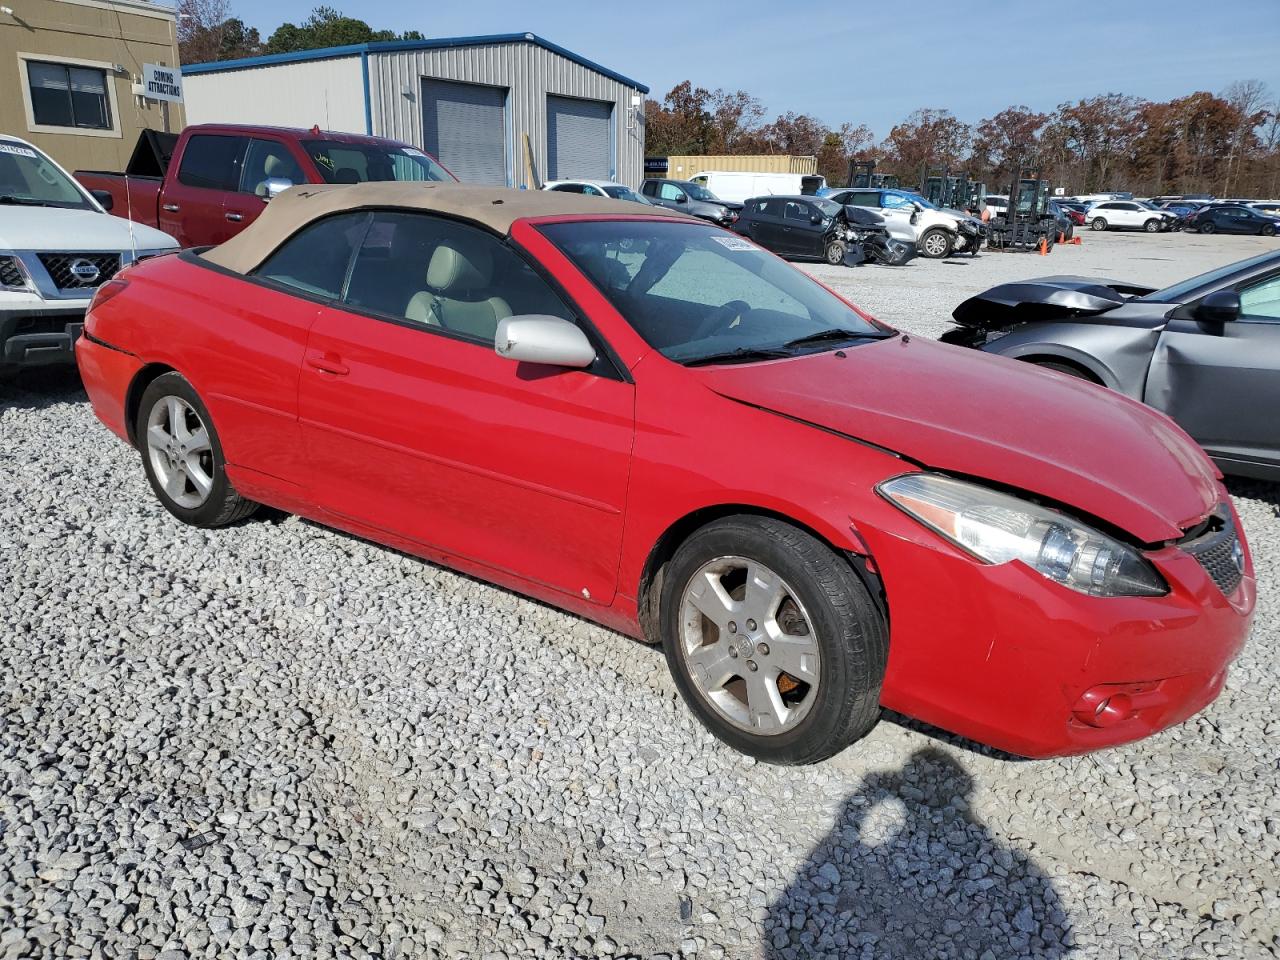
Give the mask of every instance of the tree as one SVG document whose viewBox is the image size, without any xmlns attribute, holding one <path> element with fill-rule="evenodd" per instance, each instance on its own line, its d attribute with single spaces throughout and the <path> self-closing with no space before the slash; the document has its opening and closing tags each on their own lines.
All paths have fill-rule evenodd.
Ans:
<svg viewBox="0 0 1280 960">
<path fill-rule="evenodd" d="M 1142 129 L 1139 114 L 1145 103 L 1139 97 L 1110 93 L 1079 101 L 1075 104 L 1059 105 L 1057 121 L 1066 147 L 1074 151 L 1084 165 L 1084 190 L 1111 189 L 1117 166 L 1128 154 Z"/>
<path fill-rule="evenodd" d="M 1016 166 L 1039 166 L 1041 161 L 1039 136 L 1049 119 L 1049 115 L 1032 111 L 1023 105 L 1009 107 L 982 121 L 976 128 L 974 140 L 973 163 L 975 173 L 986 171 L 995 176 L 1012 176 Z"/>
<path fill-rule="evenodd" d="M 253 56 L 262 52 L 262 44 L 257 30 L 246 26 L 240 18 L 230 18 L 229 0 L 180 0 L 177 11 L 177 33 L 181 63 L 191 64 Z"/>
<path fill-rule="evenodd" d="M 972 137 L 972 128 L 955 117 L 949 110 L 922 107 L 909 115 L 906 120 L 892 128 L 883 145 L 883 150 L 905 182 L 909 182 L 924 167 L 959 167 L 968 154 Z"/>
<path fill-rule="evenodd" d="M 344 15 L 332 7 L 322 6 L 314 9 L 306 21 L 299 26 L 292 23 L 283 23 L 268 37 L 265 50 L 269 53 L 282 53 L 336 46 L 401 39 L 421 39 L 422 35 L 415 30 L 401 35 L 389 30 L 375 30 L 365 21 Z"/>
</svg>

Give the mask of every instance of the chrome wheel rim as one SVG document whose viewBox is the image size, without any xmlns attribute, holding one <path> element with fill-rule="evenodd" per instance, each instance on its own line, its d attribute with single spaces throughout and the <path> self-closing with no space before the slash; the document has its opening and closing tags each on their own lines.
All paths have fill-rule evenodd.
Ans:
<svg viewBox="0 0 1280 960">
<path fill-rule="evenodd" d="M 938 234 L 932 234 L 925 239 L 925 248 L 928 253 L 933 256 L 941 256 L 946 248 L 946 239 Z"/>
<path fill-rule="evenodd" d="M 678 647 L 696 692 L 719 716 L 736 728 L 759 736 L 776 736 L 792 729 L 805 719 L 818 695 L 822 660 L 811 620 L 795 591 L 780 575 L 758 561 L 731 555 L 710 560 L 693 574 L 682 593 Z"/>
<path fill-rule="evenodd" d="M 207 501 L 212 491 L 214 471 L 212 446 L 208 431 L 195 409 L 181 397 L 170 395 L 161 398 L 154 404 L 148 416 L 146 440 L 150 464 L 159 485 L 169 499 L 179 506 L 189 509 L 198 508 Z"/>
<path fill-rule="evenodd" d="M 827 247 L 827 260 L 830 265 L 837 265 L 842 261 L 844 254 L 843 248 L 838 245 L 833 243 Z"/>
</svg>

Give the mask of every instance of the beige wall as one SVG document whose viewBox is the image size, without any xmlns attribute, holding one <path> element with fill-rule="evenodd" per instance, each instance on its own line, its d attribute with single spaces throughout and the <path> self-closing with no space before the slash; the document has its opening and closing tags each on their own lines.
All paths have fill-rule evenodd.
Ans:
<svg viewBox="0 0 1280 960">
<path fill-rule="evenodd" d="M 13 8 L 13 15 L 0 13 L 0 130 L 35 143 L 68 169 L 124 169 L 142 128 L 164 129 L 162 106 L 154 101 L 139 101 L 131 92 L 133 83 L 141 78 L 143 63 L 178 66 L 173 9 L 139 0 L 2 0 L 2 5 Z M 25 58 L 105 68 L 110 94 L 113 130 L 52 130 L 33 126 L 29 118 L 28 84 Z M 185 124 L 182 104 L 169 104 L 169 129 L 177 133 Z M 120 73 L 112 68 L 117 64 L 125 68 Z"/>
<path fill-rule="evenodd" d="M 667 178 L 686 180 L 704 171 L 810 174 L 816 173 L 816 156 L 764 155 L 673 155 L 668 158 Z"/>
</svg>

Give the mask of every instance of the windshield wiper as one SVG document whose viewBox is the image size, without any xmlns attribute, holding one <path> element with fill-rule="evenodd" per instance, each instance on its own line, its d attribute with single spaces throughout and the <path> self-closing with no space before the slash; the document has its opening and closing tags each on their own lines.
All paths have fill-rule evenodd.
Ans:
<svg viewBox="0 0 1280 960">
<path fill-rule="evenodd" d="M 748 361 L 786 358 L 794 355 L 792 350 L 782 347 L 740 347 L 733 350 L 710 354 L 689 359 L 683 361 L 685 366 L 697 366 L 724 363 L 750 362 Z"/>
<path fill-rule="evenodd" d="M 23 205 L 35 205 L 42 206 L 51 205 L 46 202 L 35 198 L 18 197 L 11 195 L 0 195 L 0 204 Z"/>
<path fill-rule="evenodd" d="M 830 328 L 787 341 L 783 346 L 788 349 L 795 349 L 807 346 L 836 341 L 845 341 L 866 339 L 873 340 L 887 339 L 897 335 L 896 331 L 853 331 L 840 328 Z"/>
</svg>

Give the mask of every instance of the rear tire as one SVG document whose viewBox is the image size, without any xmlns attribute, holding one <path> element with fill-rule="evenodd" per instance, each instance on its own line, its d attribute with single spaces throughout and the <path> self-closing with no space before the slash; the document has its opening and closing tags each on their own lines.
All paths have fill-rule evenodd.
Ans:
<svg viewBox="0 0 1280 960">
<path fill-rule="evenodd" d="M 142 454 L 146 475 L 157 498 L 168 511 L 184 523 L 205 528 L 221 527 L 242 520 L 257 510 L 258 504 L 240 496 L 226 476 L 223 449 L 207 409 L 190 383 L 177 372 L 168 372 L 152 381 L 143 392 L 135 424 L 135 436 Z"/>
<path fill-rule="evenodd" d="M 1104 217 L 1096 217 L 1090 223 L 1091 229 L 1101 232 L 1108 230 L 1108 224 Z"/>
<path fill-rule="evenodd" d="M 1215 232 L 1216 228 L 1212 221 L 1206 221 L 1201 223 L 1197 231 L 1202 234 L 1211 234 Z"/>
<path fill-rule="evenodd" d="M 1273 237 L 1277 235 L 1277 229 L 1275 225 L 1267 224 L 1262 227 L 1260 231 L 1260 236 Z"/>
<path fill-rule="evenodd" d="M 843 241 L 834 240 L 827 244 L 824 255 L 826 263 L 833 266 L 838 266 L 843 263 L 846 251 L 846 246 Z"/>
<path fill-rule="evenodd" d="M 872 730 L 880 715 L 879 697 L 887 662 L 888 633 L 879 609 L 851 564 L 809 533 L 775 518 L 733 515 L 697 529 L 678 549 L 664 571 L 660 604 L 661 635 L 669 667 L 684 701 L 708 730 L 731 747 L 766 762 L 789 765 L 814 763 L 834 755 Z"/>
<path fill-rule="evenodd" d="M 953 239 L 944 229 L 936 227 L 928 230 L 922 235 L 917 245 L 921 256 L 932 259 L 943 259 L 951 254 L 953 247 Z"/>
</svg>

